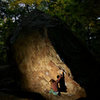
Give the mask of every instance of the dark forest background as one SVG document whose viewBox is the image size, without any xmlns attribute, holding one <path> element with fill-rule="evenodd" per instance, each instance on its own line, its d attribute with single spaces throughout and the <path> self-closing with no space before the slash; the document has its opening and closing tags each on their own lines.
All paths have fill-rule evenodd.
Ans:
<svg viewBox="0 0 100 100">
<path fill-rule="evenodd" d="M 51 16 L 55 16 L 55 20 L 59 18 L 65 24 L 68 29 L 72 31 L 73 35 L 79 39 L 88 49 L 95 58 L 96 60 L 100 61 L 100 39 L 99 30 L 100 32 L 100 5 L 99 7 L 100 2 L 99 1 L 91 0 L 13 0 L 1 0 L 0 3 L 0 64 L 6 64 L 8 63 L 7 54 L 7 50 L 9 49 L 8 45 L 9 45 L 8 41 L 7 41 L 11 35 L 14 35 L 15 31 L 19 30 L 15 27 L 18 27 L 21 23 L 22 19 L 35 9 L 41 10 L 42 11 L 50 15 Z M 34 13 L 33 16 L 35 16 Z"/>
<path fill-rule="evenodd" d="M 31 23 L 31 18 L 34 17 L 34 23 L 32 24 L 36 25 L 37 23 L 41 25 L 41 20 L 40 22 L 35 20 L 36 19 L 41 19 L 42 21 L 42 16 L 37 16 L 37 14 L 40 14 L 40 11 L 48 15 L 44 17 L 47 19 L 49 15 L 52 21 L 55 22 L 47 25 L 50 40 L 63 61 L 66 63 L 71 70 L 73 75 L 74 76 L 76 81 L 79 83 L 86 89 L 87 93 L 91 91 L 96 92 L 98 87 L 95 85 L 98 85 L 99 78 L 99 74 L 100 56 L 100 32 L 99 34 L 100 28 L 100 1 L 92 0 L 0 0 L 0 66 L 9 65 L 13 64 L 12 56 L 10 50 L 12 45 L 16 38 L 17 34 L 21 28 L 23 23 Z M 45 20 L 44 19 L 44 23 L 47 23 L 47 20 Z M 92 85 L 87 85 L 89 84 L 88 81 Z M 33 12 L 37 10 L 37 13 Z M 29 20 L 25 20 L 26 17 Z M 98 94 L 97 92 L 94 94 Z M 24 22 L 23 21 L 24 18 Z"/>
</svg>

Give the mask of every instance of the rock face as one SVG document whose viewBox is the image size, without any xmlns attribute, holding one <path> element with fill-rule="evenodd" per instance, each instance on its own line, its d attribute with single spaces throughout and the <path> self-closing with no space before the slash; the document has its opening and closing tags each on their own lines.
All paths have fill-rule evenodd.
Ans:
<svg viewBox="0 0 100 100">
<path fill-rule="evenodd" d="M 85 91 L 83 88 L 81 88 L 79 84 L 73 80 L 73 77 L 70 70 L 67 65 L 66 66 L 62 60 L 61 60 L 59 56 L 54 49 L 49 39 L 48 38 L 46 31 L 44 31 L 44 32 L 38 29 L 34 29 L 33 31 L 29 32 L 28 33 L 24 31 L 25 32 L 20 32 L 20 34 L 16 40 L 13 46 L 14 50 L 14 56 L 19 69 L 21 73 L 21 80 L 22 88 L 25 90 L 32 92 L 40 93 L 41 94 L 48 98 L 47 95 L 49 94 L 45 91 L 49 91 L 50 89 L 50 82 L 49 84 L 50 79 L 58 80 L 57 79 L 57 75 L 61 72 L 59 71 L 64 70 L 65 84 L 67 88 L 67 94 L 75 95 L 77 98 L 84 97 L 86 96 Z"/>
</svg>

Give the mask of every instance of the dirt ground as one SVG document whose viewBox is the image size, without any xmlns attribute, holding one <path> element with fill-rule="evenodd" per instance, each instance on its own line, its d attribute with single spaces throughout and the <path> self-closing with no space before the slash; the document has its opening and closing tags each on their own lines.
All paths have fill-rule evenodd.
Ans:
<svg viewBox="0 0 100 100">
<path fill-rule="evenodd" d="M 63 94 L 60 96 L 55 96 L 51 94 L 48 95 L 48 99 L 45 99 L 40 96 L 41 97 L 37 96 L 39 97 L 35 96 L 26 98 L 27 97 L 18 97 L 14 95 L 4 93 L 0 92 L 0 100 L 76 100 L 78 98 L 76 97 L 71 95 Z"/>
</svg>

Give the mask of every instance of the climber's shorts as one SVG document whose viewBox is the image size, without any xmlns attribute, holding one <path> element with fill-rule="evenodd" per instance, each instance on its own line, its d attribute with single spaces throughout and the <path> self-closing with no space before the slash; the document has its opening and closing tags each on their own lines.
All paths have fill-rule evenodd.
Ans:
<svg viewBox="0 0 100 100">
<path fill-rule="evenodd" d="M 58 95 L 60 93 L 58 92 L 53 91 L 53 89 L 52 89 L 48 92 L 51 94 L 52 93 L 54 95 Z"/>
</svg>

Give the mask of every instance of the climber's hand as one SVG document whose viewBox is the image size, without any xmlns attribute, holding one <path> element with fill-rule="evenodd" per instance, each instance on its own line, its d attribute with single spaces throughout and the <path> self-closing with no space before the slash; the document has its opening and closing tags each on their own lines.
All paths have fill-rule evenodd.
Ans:
<svg viewBox="0 0 100 100">
<path fill-rule="evenodd" d="M 61 73 L 62 76 L 64 74 L 64 70 L 62 70 Z"/>
</svg>

